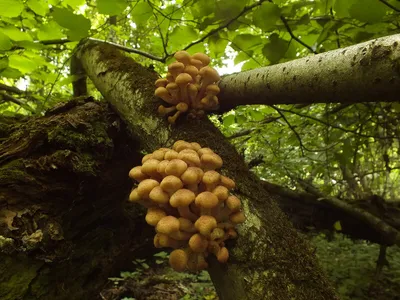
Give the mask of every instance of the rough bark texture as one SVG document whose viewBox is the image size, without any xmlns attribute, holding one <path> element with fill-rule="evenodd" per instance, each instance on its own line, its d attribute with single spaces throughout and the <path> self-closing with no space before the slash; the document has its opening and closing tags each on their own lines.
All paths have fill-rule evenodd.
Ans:
<svg viewBox="0 0 400 300">
<path fill-rule="evenodd" d="M 242 200 L 247 221 L 238 228 L 240 236 L 235 243 L 229 245 L 231 256 L 228 264 L 221 265 L 212 260 L 210 271 L 211 277 L 221 300 L 266 299 L 282 300 L 293 299 L 337 299 L 333 290 L 317 263 L 312 249 L 296 232 L 270 195 L 265 191 L 257 178 L 249 172 L 243 160 L 215 127 L 207 119 L 199 120 L 179 120 L 176 126 L 169 126 L 167 122 L 156 114 L 158 100 L 153 96 L 154 90 L 153 84 L 158 75 L 147 70 L 109 46 L 88 42 L 80 45 L 77 55 L 89 77 L 118 114 L 123 118 L 133 135 L 137 137 L 145 150 L 152 151 L 163 146 L 170 146 L 174 141 L 181 139 L 198 142 L 202 145 L 212 148 L 222 157 L 225 162 L 222 172 L 236 181 L 237 185 L 235 192 Z"/>
<path fill-rule="evenodd" d="M 1 118 L 0 143 L 0 300 L 61 299 L 97 299 L 98 292 L 103 288 L 109 276 L 118 274 L 123 264 L 131 261 L 133 251 L 137 255 L 141 249 L 149 250 L 148 239 L 152 237 L 144 224 L 140 209 L 124 202 L 132 184 L 127 175 L 131 165 L 140 161 L 137 151 L 137 143 L 128 138 L 124 125 L 116 115 L 110 112 L 108 105 L 82 98 L 61 105 L 39 118 L 13 120 Z"/>
<path fill-rule="evenodd" d="M 398 101 L 398 95 L 400 91 L 400 35 L 397 34 L 348 47 L 288 62 L 234 74 L 223 77 L 219 84 L 222 92 L 217 96 L 220 100 L 220 111 L 227 111 L 239 105 L 260 104 L 285 104 L 338 102 L 347 103 L 387 101 Z"/>
</svg>

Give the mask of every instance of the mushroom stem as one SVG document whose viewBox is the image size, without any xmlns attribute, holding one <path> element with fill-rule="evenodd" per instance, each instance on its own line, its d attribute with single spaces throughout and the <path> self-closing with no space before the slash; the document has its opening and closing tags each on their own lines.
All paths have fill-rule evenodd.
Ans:
<svg viewBox="0 0 400 300">
<path fill-rule="evenodd" d="M 165 107 L 162 105 L 161 104 L 158 108 L 158 113 L 163 116 L 170 113 L 175 111 L 176 109 L 176 107 L 175 106 L 171 107 Z"/>
</svg>

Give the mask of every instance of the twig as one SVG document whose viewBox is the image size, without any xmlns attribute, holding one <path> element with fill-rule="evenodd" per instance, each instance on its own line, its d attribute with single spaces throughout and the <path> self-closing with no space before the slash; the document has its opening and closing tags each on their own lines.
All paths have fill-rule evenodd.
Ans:
<svg viewBox="0 0 400 300">
<path fill-rule="evenodd" d="M 384 0 L 379 0 L 379 1 L 387 6 L 397 12 L 400 12 L 400 9 L 397 8 L 386 1 Z"/>
<path fill-rule="evenodd" d="M 280 18 L 282 21 L 284 25 L 291 37 L 306 48 L 310 50 L 312 53 L 317 54 L 318 52 L 313 49 L 294 35 L 289 25 L 288 24 L 287 19 L 286 21 L 285 17 L 281 16 Z"/>
<path fill-rule="evenodd" d="M 254 8 L 261 5 L 264 2 L 268 0 L 260 0 L 260 1 L 244 8 L 237 16 L 233 18 L 223 25 L 221 25 L 217 28 L 212 30 L 205 35 L 201 38 L 187 45 L 183 50 L 186 50 L 193 46 L 202 42 L 207 38 L 211 36 L 221 30 L 226 28 L 232 23 L 240 17 Z"/>
</svg>

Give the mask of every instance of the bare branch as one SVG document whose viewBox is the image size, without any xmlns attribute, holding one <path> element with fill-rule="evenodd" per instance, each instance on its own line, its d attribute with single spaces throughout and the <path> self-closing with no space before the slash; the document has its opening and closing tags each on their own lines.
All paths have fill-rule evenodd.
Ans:
<svg viewBox="0 0 400 300">
<path fill-rule="evenodd" d="M 15 98 L 12 96 L 4 92 L 0 92 L 0 98 L 3 100 L 8 101 L 14 103 L 31 112 L 34 112 L 34 109 L 30 107 L 27 103 L 19 99 Z"/>
</svg>

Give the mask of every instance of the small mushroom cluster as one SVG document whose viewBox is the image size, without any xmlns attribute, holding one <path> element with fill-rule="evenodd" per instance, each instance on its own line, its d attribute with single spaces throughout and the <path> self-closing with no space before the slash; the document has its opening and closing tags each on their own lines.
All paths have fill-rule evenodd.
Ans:
<svg viewBox="0 0 400 300">
<path fill-rule="evenodd" d="M 215 83 L 220 80 L 220 76 L 216 70 L 208 65 L 211 59 L 206 55 L 202 53 L 196 53 L 191 56 L 187 51 L 177 51 L 174 56 L 177 61 L 172 63 L 168 67 L 168 72 L 166 78 L 157 79 L 155 83 L 156 86 L 155 95 L 159 97 L 172 106 L 171 107 L 159 106 L 158 111 L 162 116 L 175 112 L 173 116 L 168 117 L 169 123 L 174 124 L 179 115 L 188 111 L 194 116 L 203 115 L 205 110 L 212 110 L 218 108 L 218 99 L 216 96 L 220 91 L 219 87 Z"/>
<path fill-rule="evenodd" d="M 143 157 L 141 166 L 137 166 L 130 170 L 129 176 L 140 183 L 131 192 L 129 198 L 130 202 L 139 203 L 147 208 L 146 222 L 155 227 L 157 233 L 154 238 L 154 244 L 156 248 L 167 247 L 175 248 L 170 255 L 169 261 L 172 268 L 177 271 L 195 271 L 202 270 L 208 267 L 206 257 L 211 253 L 215 255 L 220 263 L 225 263 L 230 255 L 224 241 L 237 237 L 237 233 L 234 229 L 235 225 L 245 221 L 245 217 L 241 209 L 241 201 L 229 192 L 236 186 L 233 180 L 215 171 L 222 167 L 223 162 L 220 156 L 209 148 L 202 148 L 198 143 L 179 140 L 175 142 L 172 148 L 161 148 Z"/>
</svg>

